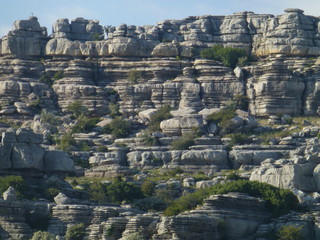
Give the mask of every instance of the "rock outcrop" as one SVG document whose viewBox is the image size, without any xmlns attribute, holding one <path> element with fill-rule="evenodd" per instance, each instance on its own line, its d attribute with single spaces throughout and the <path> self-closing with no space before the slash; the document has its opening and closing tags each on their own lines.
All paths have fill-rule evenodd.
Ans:
<svg viewBox="0 0 320 240">
<path fill-rule="evenodd" d="M 26 171 L 34 171 L 50 173 L 70 173 L 74 171 L 74 166 L 73 161 L 66 152 L 47 150 L 43 149 L 40 145 L 43 140 L 41 134 L 37 134 L 28 129 L 19 128 L 17 131 L 10 129 L 2 134 L 2 141 L 0 146 L 1 170 L 9 171 L 13 170 Z"/>
</svg>

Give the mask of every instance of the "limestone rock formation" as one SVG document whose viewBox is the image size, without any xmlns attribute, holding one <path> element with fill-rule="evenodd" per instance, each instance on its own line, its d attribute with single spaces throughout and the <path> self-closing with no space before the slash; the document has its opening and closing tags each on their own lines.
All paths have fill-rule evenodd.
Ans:
<svg viewBox="0 0 320 240">
<path fill-rule="evenodd" d="M 3 193 L 3 199 L 6 201 L 16 201 L 17 199 L 16 193 L 15 189 L 11 186 Z"/>
<path fill-rule="evenodd" d="M 73 160 L 64 152 L 48 150 L 46 152 L 40 145 L 43 140 L 41 134 L 37 134 L 28 129 L 19 128 L 17 131 L 10 129 L 7 131 L 2 133 L 2 142 L 0 146 L 1 152 L 1 169 L 14 170 L 34 170 L 42 172 L 49 172 L 47 173 L 60 172 L 65 173 L 74 171 L 74 167 Z"/>
</svg>

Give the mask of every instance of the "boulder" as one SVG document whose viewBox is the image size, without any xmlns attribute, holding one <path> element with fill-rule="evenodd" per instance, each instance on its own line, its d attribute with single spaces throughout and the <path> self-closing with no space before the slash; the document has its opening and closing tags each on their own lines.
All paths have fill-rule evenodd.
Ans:
<svg viewBox="0 0 320 240">
<path fill-rule="evenodd" d="M 17 199 L 17 197 L 15 189 L 11 186 L 3 193 L 3 199 L 6 201 L 16 201 Z"/>
<path fill-rule="evenodd" d="M 44 160 L 43 162 L 44 151 L 39 145 L 26 143 L 18 143 L 13 146 L 11 159 L 12 163 L 12 169 L 17 169 L 15 170 L 22 169 L 33 169 L 41 171 L 43 170 L 43 168 Z"/>
<path fill-rule="evenodd" d="M 27 143 L 36 144 L 40 144 L 43 142 L 43 138 L 42 134 L 37 134 L 35 133 L 30 129 L 19 128 L 16 132 L 17 142 L 20 143 Z"/>
<path fill-rule="evenodd" d="M 73 161 L 67 153 L 62 151 L 45 151 L 44 156 L 44 171 L 47 172 L 73 172 L 74 170 L 74 165 Z"/>
<path fill-rule="evenodd" d="M 64 205 L 69 204 L 71 203 L 71 199 L 64 194 L 60 192 L 55 198 L 54 196 L 54 200 L 57 205 Z"/>
</svg>

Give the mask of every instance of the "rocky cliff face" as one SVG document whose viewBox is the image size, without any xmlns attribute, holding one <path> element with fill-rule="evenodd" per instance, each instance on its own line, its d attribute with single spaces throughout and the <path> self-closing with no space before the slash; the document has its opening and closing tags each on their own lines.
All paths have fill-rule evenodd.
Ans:
<svg viewBox="0 0 320 240">
<path fill-rule="evenodd" d="M 62 194 L 55 204 L 24 202 L 8 198 L 0 201 L 0 239 L 30 239 L 37 217 L 49 220 L 46 230 L 63 237 L 68 229 L 80 222 L 85 225 L 85 239 L 126 239 L 138 232 L 145 239 L 261 239 L 288 223 L 301 225 L 307 239 L 317 239 L 319 230 L 318 208 L 320 184 L 319 141 L 317 137 L 320 131 L 317 123 L 305 121 L 303 127 L 289 125 L 290 116 L 312 115 L 319 114 L 320 48 L 320 21 L 318 17 L 306 16 L 300 9 L 286 9 L 284 14 L 279 16 L 255 14 L 251 12 L 236 13 L 230 16 L 211 16 L 191 17 L 181 20 L 166 20 L 154 26 L 131 26 L 123 25 L 106 29 L 107 37 L 99 22 L 78 18 L 70 22 L 66 19 L 59 19 L 53 26 L 54 32 L 49 36 L 36 17 L 15 22 L 13 30 L 0 40 L 0 112 L 1 120 L 0 169 L 3 174 L 21 174 L 44 178 L 48 175 L 74 173 L 88 177 L 112 177 L 127 174 L 140 184 L 151 174 L 147 171 L 158 167 L 160 171 L 180 170 L 186 174 L 200 173 L 207 176 L 209 180 L 201 180 L 181 174 L 180 178 L 157 182 L 155 188 L 159 190 L 168 189 L 181 195 L 199 188 L 215 185 L 226 180 L 221 171 L 227 169 L 242 170 L 241 176 L 255 181 L 266 182 L 278 187 L 294 190 L 301 203 L 311 204 L 314 210 L 305 214 L 295 213 L 273 221 L 262 200 L 236 193 L 210 196 L 196 209 L 168 218 L 159 213 L 147 213 L 125 206 L 114 205 L 102 206 L 74 201 Z M 246 66 L 231 69 L 214 60 L 199 58 L 200 51 L 217 44 L 242 48 L 257 59 Z M 246 96 L 249 101 L 249 111 L 236 110 L 227 123 L 232 133 L 251 132 L 246 137 L 251 144 L 234 145 L 230 136 L 221 133 L 217 123 L 205 120 L 209 114 L 217 113 L 238 96 Z M 119 105 L 122 116 L 132 124 L 130 137 L 119 138 L 104 132 L 102 128 L 112 121 L 115 105 Z M 146 146 L 144 130 L 157 110 L 165 106 L 171 106 L 171 118 L 161 121 L 158 129 L 148 136 L 157 140 L 157 146 Z M 88 165 L 76 172 L 73 160 L 65 152 L 54 150 L 52 144 L 53 134 L 71 134 L 73 146 L 68 149 L 74 159 L 88 161 Z M 67 107 L 76 101 L 81 102 L 90 116 L 100 117 L 100 122 L 87 131 L 80 118 L 74 119 Z M 193 138 L 191 146 L 184 150 L 174 150 L 170 144 L 179 138 L 195 134 L 195 129 L 202 130 L 200 136 Z M 268 139 L 267 145 L 262 145 L 261 133 L 278 132 L 282 130 L 288 131 L 288 135 Z M 44 122 L 39 114 L 41 110 L 58 115 L 55 125 Z M 253 116 L 270 116 L 269 123 L 281 125 L 260 126 Z M 64 193 L 83 199 L 80 193 L 69 190 Z M 11 125 L 23 123 L 23 128 L 7 130 Z M 81 126 L 83 132 L 76 132 L 73 128 Z"/>
<path fill-rule="evenodd" d="M 13 31 L 1 39 L 2 91 L 7 100 L 1 104 L 4 114 L 18 113 L 28 115 L 28 100 L 40 98 L 48 106 L 55 107 L 51 94 L 56 94 L 58 106 L 64 110 L 68 104 L 75 99 L 83 100 L 92 112 L 103 114 L 108 113 L 109 89 L 114 88 L 119 92 L 122 112 L 131 113 L 168 104 L 176 108 L 191 107 L 195 112 L 204 108 L 223 107 L 232 96 L 239 94 L 247 94 L 250 99 L 250 109 L 254 115 L 281 114 L 286 113 L 294 115 L 317 113 L 317 82 L 319 78 L 319 67 L 311 57 L 317 57 L 320 53 L 319 18 L 304 15 L 301 9 L 287 9 L 282 16 L 260 15 L 249 12 L 236 13 L 230 16 L 212 16 L 192 17 L 182 20 L 166 20 L 154 26 L 144 27 L 122 25 L 108 29 L 108 38 L 104 40 L 103 29 L 98 22 L 78 18 L 70 23 L 67 19 L 60 19 L 54 24 L 52 36 L 48 36 L 44 28 L 40 27 L 36 17 L 15 22 Z M 201 50 L 215 44 L 244 48 L 252 54 L 261 57 L 273 57 L 245 69 L 247 74 L 237 74 L 213 61 L 203 60 L 195 60 Z M 40 82 L 40 78 L 44 73 L 51 77 L 58 71 L 64 71 L 63 78 L 54 82 L 52 87 Z M 127 82 L 131 71 L 138 71 L 140 75 L 139 81 Z M 191 67 L 193 71 L 182 71 L 186 67 Z M 42 60 L 39 62 L 29 60 L 32 58 Z"/>
</svg>

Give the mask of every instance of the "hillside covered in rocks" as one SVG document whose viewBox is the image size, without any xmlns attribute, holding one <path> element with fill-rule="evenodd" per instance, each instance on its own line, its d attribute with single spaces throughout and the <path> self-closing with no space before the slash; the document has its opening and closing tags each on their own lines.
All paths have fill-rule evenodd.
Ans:
<svg viewBox="0 0 320 240">
<path fill-rule="evenodd" d="M 58 19 L 53 25 L 51 36 L 34 15 L 27 20 L 15 20 L 12 30 L 0 40 L 0 130 L 2 134 L 0 148 L 0 188 L 3 197 L 0 201 L 0 239 L 101 239 L 112 240 L 119 239 L 188 240 L 231 239 L 254 240 L 286 239 L 288 232 L 300 238 L 313 240 L 320 239 L 320 117 L 320 18 L 306 15 L 299 9 L 287 9 L 279 16 L 242 12 L 227 16 L 194 16 L 181 20 L 165 20 L 153 26 L 101 26 L 98 21 L 78 18 L 74 20 Z M 213 54 L 224 53 L 218 58 Z"/>
</svg>

